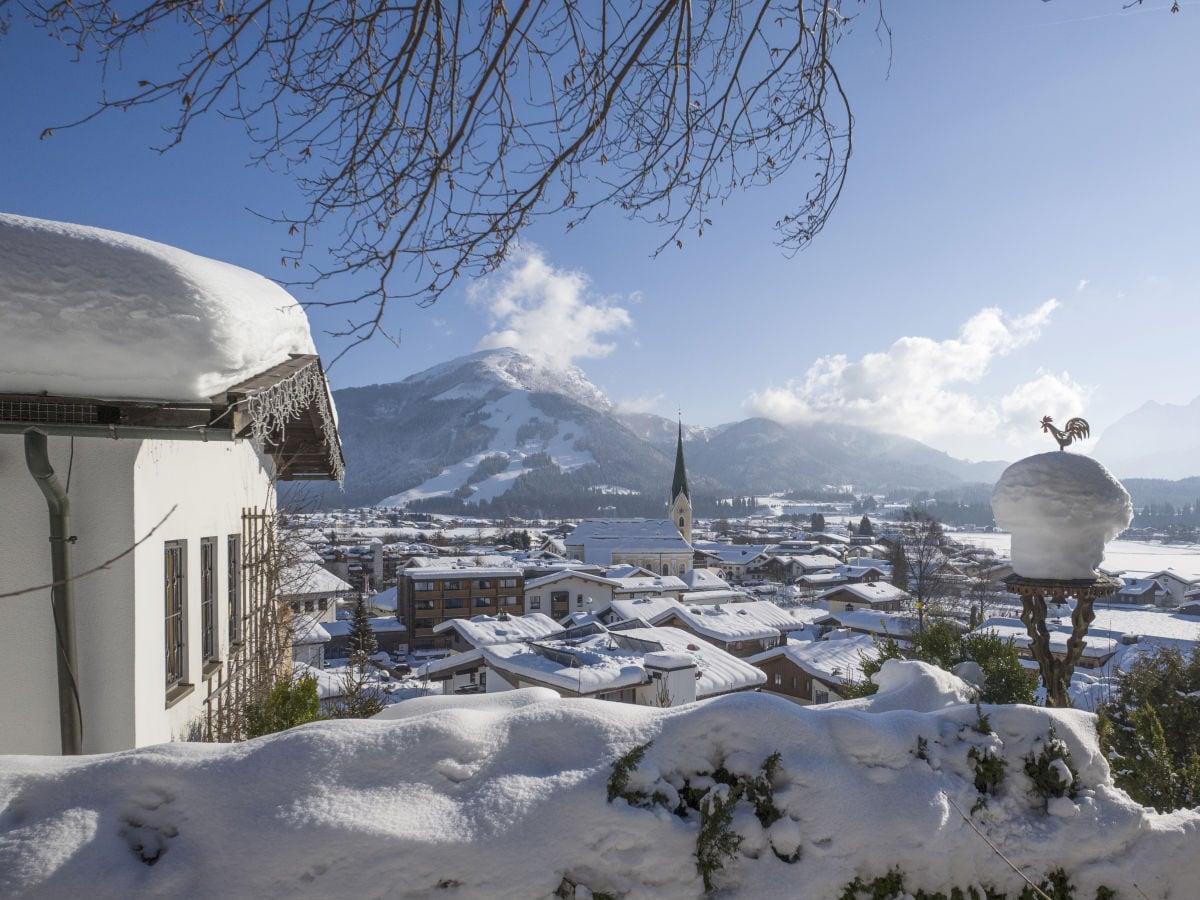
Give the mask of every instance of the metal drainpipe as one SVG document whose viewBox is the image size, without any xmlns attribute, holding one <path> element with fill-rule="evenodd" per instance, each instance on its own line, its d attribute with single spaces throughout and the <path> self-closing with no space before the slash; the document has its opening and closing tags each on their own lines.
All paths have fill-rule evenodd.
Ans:
<svg viewBox="0 0 1200 900">
<path fill-rule="evenodd" d="M 52 560 L 52 606 L 55 629 L 62 755 L 78 755 L 82 753 L 82 718 L 76 674 L 77 664 L 73 583 L 71 579 L 70 545 L 76 539 L 70 535 L 69 500 L 56 475 L 48 457 L 46 434 L 32 427 L 23 433 L 27 466 L 46 499 L 49 513 Z"/>
</svg>

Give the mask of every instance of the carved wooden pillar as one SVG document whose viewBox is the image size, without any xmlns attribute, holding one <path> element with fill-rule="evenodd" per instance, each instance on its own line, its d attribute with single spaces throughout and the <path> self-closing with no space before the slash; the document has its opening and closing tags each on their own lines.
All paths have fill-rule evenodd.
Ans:
<svg viewBox="0 0 1200 900">
<path fill-rule="evenodd" d="M 1021 597 L 1022 605 L 1021 619 L 1030 638 L 1030 653 L 1038 665 L 1046 692 L 1046 706 L 1061 708 L 1070 706 L 1068 689 L 1074 669 L 1086 645 L 1086 634 L 1094 617 L 1093 605 L 1095 598 L 1112 595 L 1119 586 L 1117 582 L 1105 576 L 1090 580 L 1029 579 L 1014 575 L 1005 579 L 1007 590 Z M 1060 602 L 1071 596 L 1077 598 L 1072 618 L 1072 632 L 1066 643 L 1066 650 L 1060 659 L 1051 649 L 1051 631 L 1046 622 L 1048 597 Z"/>
</svg>

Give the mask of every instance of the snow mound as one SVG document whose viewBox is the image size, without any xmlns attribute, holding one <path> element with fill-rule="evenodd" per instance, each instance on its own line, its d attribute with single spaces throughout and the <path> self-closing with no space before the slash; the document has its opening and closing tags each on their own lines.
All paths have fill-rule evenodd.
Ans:
<svg viewBox="0 0 1200 900">
<path fill-rule="evenodd" d="M 0 214 L 0 379 L 0 391 L 118 399 L 202 401 L 297 354 L 315 353 L 306 316 L 296 300 L 278 285 L 253 272 L 152 241 L 98 228 Z"/>
<path fill-rule="evenodd" d="M 1134 515 L 1129 494 L 1102 464 L 1089 457 L 1058 450 L 1021 459 L 1007 468 L 997 483 L 990 498 L 998 527 L 1012 532 L 1012 562 L 1016 575 L 1034 579 L 1089 580 L 1097 578 L 1097 568 L 1103 559 L 1104 545 L 1126 528 Z"/>
<path fill-rule="evenodd" d="M 974 687 L 963 679 L 940 668 L 918 661 L 888 659 L 872 679 L 878 686 L 878 692 L 870 697 L 831 704 L 829 708 L 868 708 L 872 711 L 908 710 L 930 712 L 950 706 L 974 703 L 975 691 Z"/>
<path fill-rule="evenodd" d="M 1138 806 L 1113 786 L 1088 713 L 1023 706 L 984 706 L 989 731 L 972 705 L 951 702 L 960 687 L 919 667 L 887 666 L 881 696 L 864 704 L 813 708 L 761 694 L 733 695 L 666 710 L 589 700 L 558 700 L 538 690 L 425 703 L 400 720 L 322 722 L 236 745 L 171 744 L 85 758 L 0 757 L 0 896 L 203 896 L 547 898 L 598 893 L 662 900 L 705 896 L 697 866 L 698 814 L 675 815 L 670 804 L 711 791 L 729 796 L 720 779 L 760 777 L 770 759 L 775 821 L 764 824 L 750 800 L 737 800 L 727 827 L 740 842 L 713 877 L 721 897 L 841 897 L 847 884 L 902 871 L 909 894 L 986 886 L 1016 897 L 1025 885 L 1006 860 L 1039 881 L 1061 866 L 1081 897 L 1092 897 L 1103 884 L 1120 897 L 1179 898 L 1200 882 L 1200 811 L 1160 815 Z M 1036 793 L 1022 761 L 1046 742 L 1051 726 L 1069 750 L 1078 778 L 1077 796 L 1049 801 Z M 981 806 L 974 761 L 982 754 L 1002 759 L 1003 776 Z M 615 761 L 642 747 L 620 796 L 607 800 Z M 929 712 L 893 708 L 897 696 L 905 693 Z"/>
</svg>

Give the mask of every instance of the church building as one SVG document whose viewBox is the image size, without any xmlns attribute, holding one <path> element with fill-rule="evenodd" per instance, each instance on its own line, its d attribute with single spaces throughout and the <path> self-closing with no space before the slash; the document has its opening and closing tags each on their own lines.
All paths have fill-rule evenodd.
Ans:
<svg viewBox="0 0 1200 900">
<path fill-rule="evenodd" d="M 659 575 L 681 576 L 692 570 L 694 554 L 691 544 L 692 526 L 692 508 L 683 454 L 682 427 L 680 422 L 672 487 L 669 519 L 628 518 L 624 519 L 583 519 L 564 541 L 567 556 L 585 562 L 604 566 L 625 565 L 639 566 Z"/>
</svg>

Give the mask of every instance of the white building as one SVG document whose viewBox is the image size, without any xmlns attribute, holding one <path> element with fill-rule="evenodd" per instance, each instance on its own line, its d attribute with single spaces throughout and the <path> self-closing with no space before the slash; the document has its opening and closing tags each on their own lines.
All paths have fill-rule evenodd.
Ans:
<svg viewBox="0 0 1200 900">
<path fill-rule="evenodd" d="M 0 753 L 107 752 L 209 732 L 223 703 L 237 704 L 247 680 L 274 675 L 263 671 L 263 649 L 277 645 L 284 663 L 290 654 L 285 639 L 262 618 L 276 608 L 268 593 L 275 479 L 340 478 L 342 460 L 328 390 L 303 312 L 289 294 L 259 275 L 152 242 L 100 230 L 0 214 L 0 585 L 8 626 L 0 638 Z"/>
</svg>

